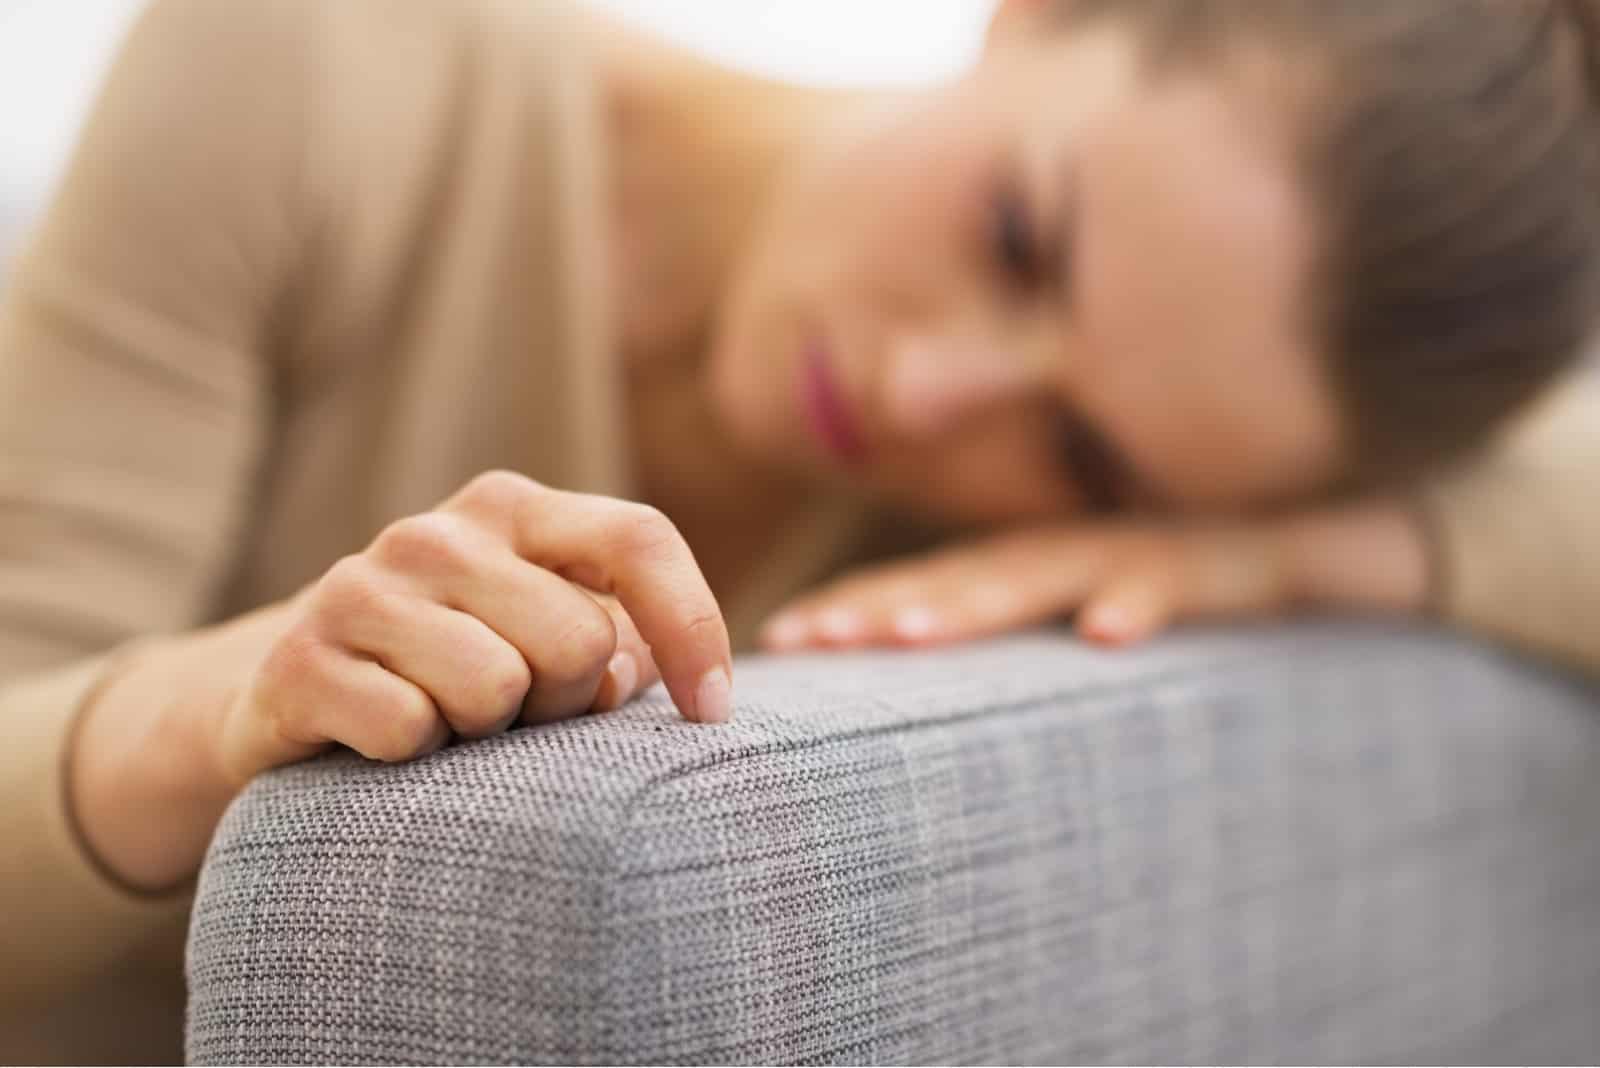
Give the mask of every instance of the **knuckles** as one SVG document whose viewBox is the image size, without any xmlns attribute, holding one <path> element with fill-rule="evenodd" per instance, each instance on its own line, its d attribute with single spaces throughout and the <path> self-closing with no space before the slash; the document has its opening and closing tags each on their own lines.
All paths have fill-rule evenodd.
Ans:
<svg viewBox="0 0 1600 1068">
<path fill-rule="evenodd" d="M 337 652 L 303 621 L 285 633 L 270 647 L 258 668 L 252 684 L 252 709 L 265 725 L 282 738 L 301 742 L 311 740 L 314 731 L 310 718 L 338 687 Z"/>
<path fill-rule="evenodd" d="M 650 505 L 618 501 L 606 523 L 606 537 L 609 543 L 608 549 L 620 558 L 640 557 L 655 558 L 674 552 L 685 544 L 675 524 L 659 509 Z"/>
<path fill-rule="evenodd" d="M 552 636 L 553 640 L 538 661 L 538 683 L 556 688 L 563 688 L 589 679 L 602 671 L 617 650 L 618 636 L 616 625 L 605 610 L 595 604 L 593 612 L 584 612 L 567 622 Z"/>
<path fill-rule="evenodd" d="M 452 500 L 451 505 L 470 512 L 509 517 L 517 515 L 536 496 L 545 489 L 543 485 L 523 475 L 507 470 L 491 470 L 478 475 L 468 482 Z"/>
<path fill-rule="evenodd" d="M 373 557 L 386 566 L 402 573 L 431 575 L 460 573 L 470 568 L 473 548 L 471 533 L 460 520 L 442 512 L 428 512 L 398 520 L 384 529 L 374 542 L 370 551 Z"/>
<path fill-rule="evenodd" d="M 521 655 L 508 644 L 478 656 L 465 655 L 461 658 L 463 682 L 461 699 L 464 705 L 452 715 L 452 723 L 458 733 L 474 737 L 493 733 L 514 719 L 533 682 L 532 672 Z"/>
<path fill-rule="evenodd" d="M 341 559 L 311 588 L 298 621 L 271 647 L 256 673 L 257 710 L 286 738 L 310 737 L 330 705 L 351 704 L 353 712 L 337 739 L 372 759 L 397 763 L 435 750 L 454 731 L 474 738 L 494 733 L 515 719 L 535 689 L 566 690 L 599 677 L 619 647 L 619 624 L 603 606 L 585 598 L 530 651 L 505 642 L 461 639 L 461 648 L 451 651 L 457 678 L 431 695 L 399 676 L 377 684 L 347 659 L 341 636 L 359 635 L 374 613 L 393 617 L 413 595 L 405 576 L 449 577 L 470 574 L 486 534 L 484 520 L 521 522 L 546 491 L 538 482 L 509 471 L 489 471 L 473 479 L 441 509 L 400 519 L 385 527 L 365 551 Z M 593 496 L 587 503 L 597 510 L 597 549 L 606 556 L 668 567 L 688 549 L 675 524 L 660 509 L 645 504 Z M 698 613 L 688 624 L 693 634 L 726 633 L 720 614 Z"/>
<path fill-rule="evenodd" d="M 289 721 L 293 710 L 302 707 L 302 702 L 282 699 L 283 693 L 299 688 L 309 688 L 326 677 L 331 650 L 312 630 L 302 624 L 289 630 L 270 647 L 258 670 L 257 689 L 268 698 L 260 703 L 270 720 L 282 728 L 293 728 Z"/>
<path fill-rule="evenodd" d="M 369 610 L 384 597 L 387 591 L 384 583 L 376 568 L 361 555 L 346 556 L 332 566 L 317 584 L 309 605 L 312 618 L 320 618 L 336 624 Z"/>
<path fill-rule="evenodd" d="M 398 694 L 383 705 L 378 714 L 379 726 L 368 740 L 351 745 L 368 758 L 388 763 L 401 763 L 425 754 L 437 748 L 447 736 L 447 729 L 430 702 L 418 691 L 402 696 Z"/>
<path fill-rule="evenodd" d="M 694 637 L 699 642 L 726 640 L 726 625 L 721 615 L 710 613 L 697 613 L 686 622 L 686 632 Z"/>
<path fill-rule="evenodd" d="M 377 761 L 402 762 L 431 751 L 445 738 L 445 727 L 431 701 L 420 691 L 396 679 L 388 686 L 375 689 L 349 675 L 352 665 L 343 665 L 340 651 L 317 634 L 313 626 L 303 622 L 289 629 L 269 650 L 257 671 L 252 704 L 256 714 L 283 739 L 307 741 L 318 731 L 328 731 L 334 739 Z M 330 730 L 325 713 L 329 707 L 347 707 L 352 712 Z M 324 725 L 318 728 L 312 717 Z"/>
</svg>

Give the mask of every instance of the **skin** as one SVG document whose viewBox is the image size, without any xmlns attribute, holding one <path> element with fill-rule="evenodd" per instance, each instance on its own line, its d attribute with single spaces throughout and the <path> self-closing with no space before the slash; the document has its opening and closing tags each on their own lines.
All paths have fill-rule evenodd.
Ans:
<svg viewBox="0 0 1600 1068">
<path fill-rule="evenodd" d="M 846 577 L 801 599 L 767 629 L 773 647 L 955 641 L 1077 611 L 1084 631 L 1102 642 L 1130 642 L 1184 616 L 1261 614 L 1301 604 L 1406 611 L 1421 605 L 1426 564 L 1414 523 L 1384 500 L 1318 506 L 1347 452 L 1315 349 L 1301 327 L 1302 283 L 1317 237 L 1287 161 L 1284 72 L 1268 61 L 1157 85 L 1138 73 L 1129 38 L 1112 28 L 1044 34 L 1029 3 L 1005 5 L 984 60 L 967 79 L 924 95 L 881 97 L 803 92 L 716 69 L 594 18 L 615 157 L 615 280 L 644 504 L 572 494 L 506 472 L 485 474 L 430 512 L 400 520 L 294 598 L 218 627 L 148 641 L 123 655 L 81 717 L 70 754 L 69 801 L 88 846 L 107 869 L 135 887 L 164 888 L 193 875 L 226 804 L 253 775 L 341 744 L 381 761 L 411 760 L 457 738 L 614 708 L 660 678 L 686 719 L 715 724 L 731 716 L 731 653 L 717 598 L 735 591 L 797 507 L 823 493 L 865 494 L 969 527 L 974 536 L 932 556 Z M 860 442 L 846 456 L 817 431 L 801 400 L 807 354 L 820 344 Z M 1062 421 L 1092 429 L 1121 456 L 1114 513 L 1098 511 L 1084 475 L 1062 461 Z"/>
<path fill-rule="evenodd" d="M 484 738 L 519 722 L 537 724 L 616 707 L 659 676 L 687 720 L 722 723 L 731 716 L 732 651 L 720 611 L 686 541 L 662 512 L 647 505 L 558 491 L 511 472 L 489 472 L 431 512 L 396 521 L 363 551 L 341 560 L 297 597 L 225 625 L 148 643 L 123 659 L 78 722 L 70 775 L 73 808 L 84 838 L 104 866 L 132 885 L 149 889 L 172 885 L 194 873 L 227 802 L 261 771 L 306 759 L 339 743 L 375 760 L 398 763 L 434 752 L 453 738 Z"/>
<path fill-rule="evenodd" d="M 1142 639 L 1179 617 L 1263 615 L 1303 605 L 1406 612 L 1422 605 L 1427 566 L 1416 523 L 1398 503 L 1380 500 L 1316 506 L 1344 472 L 1340 417 L 1303 315 L 1303 285 L 1318 236 L 1290 162 L 1292 103 L 1309 89 L 1272 57 L 1241 50 L 1224 68 L 1154 81 L 1142 71 L 1126 28 L 1106 22 L 1078 33 L 1044 33 L 1026 3 L 1004 8 L 982 63 L 948 89 L 866 114 L 792 172 L 735 269 L 708 372 L 716 412 L 744 448 L 773 465 L 970 526 L 1012 528 L 929 556 L 842 579 L 802 598 L 770 623 L 762 638 L 771 649 L 964 640 L 1076 612 L 1084 636 L 1114 645 Z M 808 420 L 803 385 L 808 351 L 822 348 L 863 446 L 841 457 Z M 1107 517 L 1061 455 L 1061 421 L 1089 427 L 1117 457 L 1115 514 Z M 995 240 L 1000 217 L 1013 220 L 1011 242 Z"/>
<path fill-rule="evenodd" d="M 732 284 L 710 368 L 719 414 L 749 451 L 936 514 L 986 524 L 1083 514 L 1088 503 L 1061 460 L 1057 426 L 1063 418 L 1084 421 L 1126 458 L 1135 495 L 1180 509 L 1237 508 L 1313 494 L 1338 473 L 1341 448 L 1336 410 L 1299 315 L 1315 235 L 1286 155 L 1269 74 L 1176 79 L 1155 85 L 1140 70 L 1129 33 L 1108 23 L 1079 33 L 997 40 L 978 69 L 955 86 L 866 118 L 819 152 L 780 190 Z M 808 427 L 799 386 L 806 349 L 821 345 L 864 447 L 854 463 L 831 456 Z M 1003 215 L 1014 217 L 1015 250 L 996 240 Z"/>
</svg>

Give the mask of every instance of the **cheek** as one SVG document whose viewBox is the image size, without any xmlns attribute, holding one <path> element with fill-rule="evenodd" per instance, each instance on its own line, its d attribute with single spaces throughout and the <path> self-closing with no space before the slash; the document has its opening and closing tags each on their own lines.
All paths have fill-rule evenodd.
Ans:
<svg viewBox="0 0 1600 1068">
<path fill-rule="evenodd" d="M 1165 360 L 1125 350 L 1098 373 L 1086 376 L 1079 406 L 1116 445 L 1140 480 L 1163 498 L 1187 505 L 1230 504 L 1248 486 L 1255 455 L 1240 421 L 1216 417 L 1206 388 L 1185 380 L 1183 370 L 1168 366 Z"/>
<path fill-rule="evenodd" d="M 1176 504 L 1197 509 L 1229 509 L 1292 500 L 1319 491 L 1333 478 L 1329 451 L 1322 444 L 1319 415 L 1288 388 L 1274 388 L 1268 376 L 1231 367 L 1202 382 L 1171 371 L 1162 386 L 1159 368 L 1146 375 L 1127 374 L 1110 377 L 1095 402 L 1106 413 L 1101 420 L 1151 486 Z M 1234 383 L 1226 393 L 1218 391 L 1218 381 Z"/>
<path fill-rule="evenodd" d="M 1207 507 L 1249 503 L 1256 494 L 1264 453 L 1255 401 L 1261 372 L 1237 357 L 1237 348 L 1254 340 L 1232 344 L 1228 322 L 1214 322 L 1209 307 L 1236 307 L 1236 301 L 1201 301 L 1150 260 L 1159 255 L 1162 244 L 1126 224 L 1119 230 L 1132 235 L 1112 248 L 1107 241 L 1090 250 L 1094 266 L 1086 272 L 1084 321 L 1092 321 L 1097 329 L 1080 354 L 1084 361 L 1074 389 L 1074 402 L 1120 450 L 1141 479 L 1160 496 L 1186 506 Z M 1266 402 L 1269 410 L 1282 401 L 1269 393 Z"/>
</svg>

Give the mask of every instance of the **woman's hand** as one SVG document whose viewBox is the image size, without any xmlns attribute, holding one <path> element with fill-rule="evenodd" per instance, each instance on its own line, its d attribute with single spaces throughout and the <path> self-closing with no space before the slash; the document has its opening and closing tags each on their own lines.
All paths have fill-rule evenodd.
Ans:
<svg viewBox="0 0 1600 1068">
<path fill-rule="evenodd" d="M 1285 612 L 1300 606 L 1403 612 L 1419 611 L 1426 599 L 1428 570 L 1422 535 L 1410 511 L 1395 501 L 1379 500 L 1270 519 L 1194 522 L 1152 519 L 1075 523 L 1015 531 L 851 575 L 800 599 L 769 621 L 762 634 L 763 645 L 774 651 L 883 644 L 922 645 L 969 639 L 1026 627 L 1074 613 L 1080 634 L 1101 644 L 1122 645 L 1144 640 L 1180 619 L 1253 617 Z"/>
<path fill-rule="evenodd" d="M 515 722 L 544 722 L 617 707 L 660 676 L 685 717 L 710 724 L 730 718 L 730 642 L 720 610 L 686 543 L 662 513 L 647 506 L 549 489 L 516 474 L 494 473 L 480 477 L 437 510 L 393 523 L 363 552 L 344 559 L 295 601 L 290 619 L 227 711 L 221 734 L 221 765 L 240 784 L 267 768 L 305 758 L 336 742 L 377 760 L 402 761 L 434 751 L 452 737 L 477 738 L 500 732 Z"/>
<path fill-rule="evenodd" d="M 662 513 L 642 505 L 549 489 L 516 474 L 482 475 L 437 510 L 394 523 L 364 551 L 341 561 L 302 594 L 215 627 L 143 642 L 122 654 L 82 713 L 73 736 L 68 786 L 72 815 L 90 850 L 108 872 L 145 891 L 170 887 L 193 875 L 225 807 L 249 779 L 268 768 L 304 759 L 338 742 L 377 760 L 400 761 L 431 752 L 453 736 L 482 737 L 520 720 L 542 722 L 615 707 L 660 677 L 686 718 L 715 723 L 729 718 L 730 647 L 720 610 L 685 542 Z"/>
</svg>

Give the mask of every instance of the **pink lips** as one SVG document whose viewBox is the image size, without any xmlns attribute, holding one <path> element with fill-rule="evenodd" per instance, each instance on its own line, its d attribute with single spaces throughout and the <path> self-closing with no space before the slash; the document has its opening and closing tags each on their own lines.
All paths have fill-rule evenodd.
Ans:
<svg viewBox="0 0 1600 1068">
<path fill-rule="evenodd" d="M 812 342 L 806 347 L 803 383 L 804 404 L 812 427 L 829 451 L 848 463 L 859 463 L 865 456 L 865 443 L 839 391 L 828 362 L 826 349 L 820 343 Z"/>
</svg>

